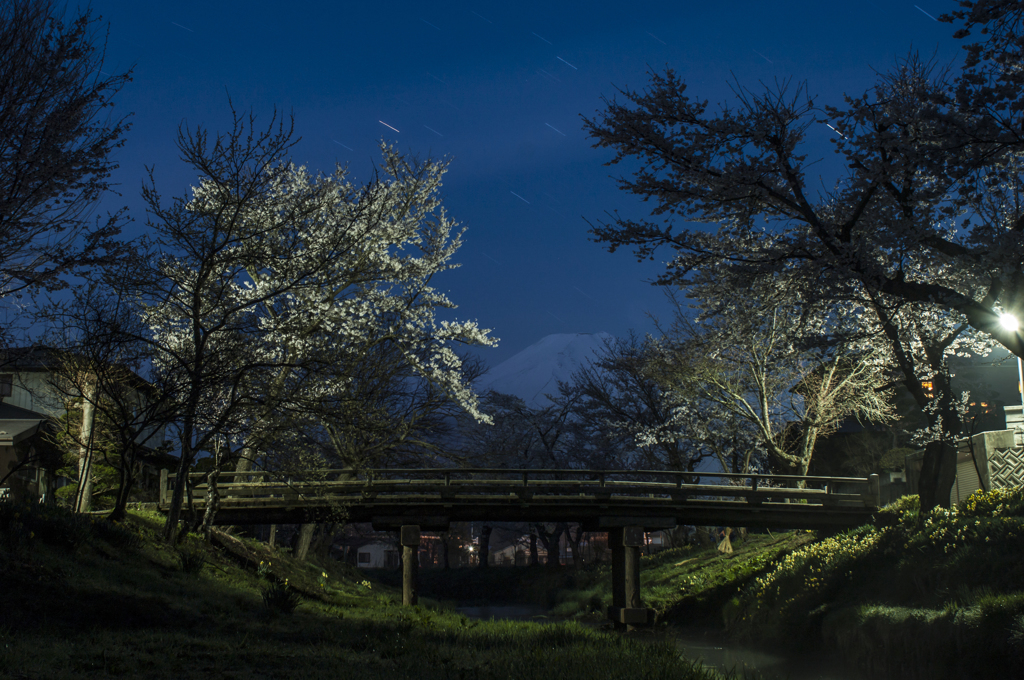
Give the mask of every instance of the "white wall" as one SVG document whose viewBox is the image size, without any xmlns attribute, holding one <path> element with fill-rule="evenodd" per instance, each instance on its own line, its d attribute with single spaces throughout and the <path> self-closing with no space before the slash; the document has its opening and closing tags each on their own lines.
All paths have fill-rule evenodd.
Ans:
<svg viewBox="0 0 1024 680">
<path fill-rule="evenodd" d="M 357 555 L 356 566 L 359 568 L 376 569 L 385 568 L 392 568 L 396 566 L 398 553 L 396 547 L 388 543 L 371 543 L 357 548 Z M 392 558 L 395 562 L 388 564 L 388 552 L 393 552 L 396 554 Z"/>
</svg>

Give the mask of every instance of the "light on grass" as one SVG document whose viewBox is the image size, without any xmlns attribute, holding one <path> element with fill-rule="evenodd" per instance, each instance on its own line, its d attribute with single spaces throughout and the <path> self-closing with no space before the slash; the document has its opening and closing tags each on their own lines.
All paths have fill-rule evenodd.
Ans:
<svg viewBox="0 0 1024 680">
<path fill-rule="evenodd" d="M 1004 313 L 1000 315 L 1000 323 L 1006 330 L 1013 331 L 1017 331 L 1019 328 L 1019 324 L 1018 319 L 1013 315 Z"/>
</svg>

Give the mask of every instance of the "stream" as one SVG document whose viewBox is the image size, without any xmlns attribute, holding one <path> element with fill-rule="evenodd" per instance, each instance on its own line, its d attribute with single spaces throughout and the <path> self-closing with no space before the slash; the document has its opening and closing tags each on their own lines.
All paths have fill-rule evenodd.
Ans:
<svg viewBox="0 0 1024 680">
<path fill-rule="evenodd" d="M 704 638 L 688 632 L 668 629 L 664 632 L 640 632 L 642 639 L 662 639 L 666 637 L 674 641 L 680 654 L 690 659 L 701 660 L 705 665 L 724 672 L 735 672 L 741 679 L 745 670 L 758 672 L 759 680 L 866 680 L 867 676 L 855 671 L 837 668 L 833 658 L 825 655 L 803 655 L 799 657 L 779 656 L 720 640 Z M 498 619 L 544 622 L 555 622 L 559 619 L 548 619 L 544 606 L 527 604 L 498 605 L 457 607 L 456 610 L 469 618 L 481 620 Z"/>
</svg>

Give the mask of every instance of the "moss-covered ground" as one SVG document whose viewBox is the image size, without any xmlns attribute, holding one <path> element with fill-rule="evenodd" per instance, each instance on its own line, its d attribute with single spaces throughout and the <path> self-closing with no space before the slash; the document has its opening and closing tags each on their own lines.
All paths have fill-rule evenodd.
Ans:
<svg viewBox="0 0 1024 680">
<path fill-rule="evenodd" d="M 551 625 L 513 622 L 476 622 L 446 610 L 398 607 L 395 592 L 336 562 L 298 562 L 255 541 L 220 535 L 212 546 L 191 535 L 175 548 L 159 540 L 161 517 L 137 512 L 121 525 L 48 508 L 1 505 L 0 510 L 0 678 L 59 680 L 63 678 L 233 678 L 239 680 L 259 678 L 360 678 L 529 678 L 551 674 L 561 679 L 604 678 L 708 680 L 721 677 L 679 657 L 671 645 L 643 642 L 569 622 Z"/>
</svg>

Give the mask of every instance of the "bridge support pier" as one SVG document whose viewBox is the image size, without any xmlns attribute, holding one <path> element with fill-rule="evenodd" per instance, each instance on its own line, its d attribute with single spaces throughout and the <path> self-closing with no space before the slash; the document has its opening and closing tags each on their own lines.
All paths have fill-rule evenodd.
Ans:
<svg viewBox="0 0 1024 680">
<path fill-rule="evenodd" d="M 612 553 L 612 605 L 608 610 L 608 617 L 614 622 L 616 627 L 631 630 L 638 625 L 647 625 L 653 621 L 653 610 L 643 608 L 640 595 L 640 548 L 643 543 L 643 527 L 638 526 L 610 527 L 608 533 L 609 543 Z"/>
<path fill-rule="evenodd" d="M 400 542 L 402 546 L 403 574 L 403 606 L 412 606 L 417 604 L 418 600 L 416 585 L 416 577 L 418 569 L 418 547 L 420 543 L 420 525 L 402 525 L 400 531 Z"/>
</svg>

